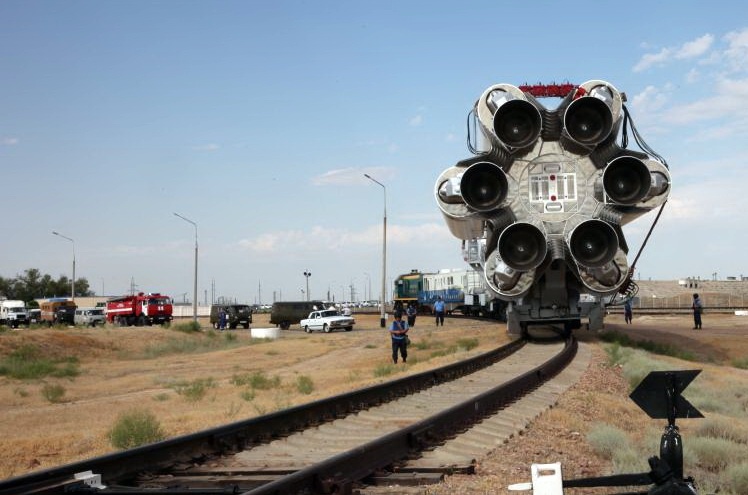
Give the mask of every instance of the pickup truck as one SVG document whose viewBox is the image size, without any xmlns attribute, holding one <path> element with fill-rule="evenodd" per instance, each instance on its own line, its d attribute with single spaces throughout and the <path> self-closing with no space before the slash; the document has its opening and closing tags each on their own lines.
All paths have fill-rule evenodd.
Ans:
<svg viewBox="0 0 748 495">
<path fill-rule="evenodd" d="M 355 322 L 353 317 L 342 316 L 335 310 L 332 309 L 328 310 L 314 311 L 309 314 L 307 318 L 300 321 L 301 326 L 308 334 L 315 330 L 321 330 L 328 333 L 335 329 L 345 329 L 345 331 L 351 331 Z"/>
</svg>

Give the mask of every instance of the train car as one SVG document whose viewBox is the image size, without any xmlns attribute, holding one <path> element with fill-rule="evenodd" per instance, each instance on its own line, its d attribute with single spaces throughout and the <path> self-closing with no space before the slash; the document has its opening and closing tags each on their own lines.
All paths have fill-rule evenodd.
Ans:
<svg viewBox="0 0 748 495">
<path fill-rule="evenodd" d="M 434 305 L 437 299 L 441 298 L 445 303 L 447 314 L 458 313 L 479 316 L 485 316 L 504 319 L 506 304 L 492 297 L 484 287 L 482 277 L 472 269 L 443 269 L 435 272 L 426 273 L 415 270 L 397 277 L 395 283 L 393 300 L 395 309 L 402 309 L 415 303 L 420 313 L 432 314 Z"/>
<path fill-rule="evenodd" d="M 425 275 L 415 268 L 408 274 L 399 275 L 395 280 L 394 284 L 393 305 L 395 310 L 403 310 L 408 306 L 414 304 L 419 305 L 419 295 L 423 290 L 423 276 Z"/>
</svg>

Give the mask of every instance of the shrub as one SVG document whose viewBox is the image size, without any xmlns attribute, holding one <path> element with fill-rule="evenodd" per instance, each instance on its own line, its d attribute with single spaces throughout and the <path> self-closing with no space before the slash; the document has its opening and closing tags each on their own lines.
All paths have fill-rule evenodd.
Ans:
<svg viewBox="0 0 748 495">
<path fill-rule="evenodd" d="M 741 449 L 741 446 L 732 441 L 719 438 L 697 437 L 688 439 L 688 443 L 684 443 L 685 447 L 692 449 L 698 460 L 698 465 L 709 471 L 716 472 L 722 471 L 732 461 L 744 460 L 746 457 L 745 449 Z"/>
<path fill-rule="evenodd" d="M 165 435 L 157 419 L 150 411 L 142 410 L 133 410 L 120 415 L 108 435 L 112 446 L 121 449 L 129 449 L 143 445 L 159 441 L 164 439 Z"/>
<path fill-rule="evenodd" d="M 248 389 L 244 389 L 240 394 L 240 397 L 244 400 L 248 402 L 251 402 L 255 397 L 255 393 L 253 389 L 249 388 L 246 388 Z"/>
<path fill-rule="evenodd" d="M 744 494 L 748 493 L 748 462 L 744 462 L 730 466 L 726 469 L 725 475 L 733 492 L 739 494 Z"/>
<path fill-rule="evenodd" d="M 187 401 L 194 402 L 201 400 L 205 395 L 208 388 L 212 388 L 216 386 L 215 382 L 211 377 L 206 379 L 196 379 L 191 382 L 181 382 L 173 385 L 172 387 L 178 394 L 183 396 Z"/>
<path fill-rule="evenodd" d="M 268 378 L 263 371 L 256 371 L 240 375 L 234 375 L 231 380 L 231 383 L 238 386 L 248 386 L 254 389 L 266 390 L 269 389 L 276 388 L 280 385 L 281 381 L 280 377 L 276 376 Z"/>
<path fill-rule="evenodd" d="M 56 403 L 61 401 L 66 392 L 65 388 L 61 385 L 57 384 L 45 384 L 41 391 L 42 396 L 47 400 L 52 403 Z"/>
<path fill-rule="evenodd" d="M 200 332 L 201 328 L 199 323 L 193 320 L 188 322 L 181 322 L 170 326 L 171 329 L 182 332 L 187 333 L 191 333 Z"/>
<path fill-rule="evenodd" d="M 302 375 L 297 378 L 296 389 L 301 393 L 307 395 L 311 394 L 314 389 L 314 383 L 310 376 Z"/>
<path fill-rule="evenodd" d="M 587 435 L 587 439 L 595 452 L 606 459 L 612 460 L 617 451 L 624 448 L 628 448 L 628 440 L 625 433 L 619 429 L 610 425 L 599 423 L 594 425 Z"/>
<path fill-rule="evenodd" d="M 614 452 L 612 460 L 614 473 L 632 473 L 649 471 L 649 467 L 645 457 L 638 452 L 631 446 L 624 446 Z"/>
<path fill-rule="evenodd" d="M 74 357 L 70 357 L 58 359 L 51 359 L 41 356 L 41 350 L 36 346 L 27 344 L 20 347 L 12 352 L 0 362 L 0 375 L 4 375 L 11 378 L 22 379 L 39 379 L 47 376 L 64 377 L 73 377 L 80 374 L 78 367 L 78 359 Z"/>
<path fill-rule="evenodd" d="M 703 437 L 715 438 L 719 438 L 743 444 L 748 444 L 748 432 L 732 419 L 715 417 L 709 417 L 699 422 L 696 431 L 696 435 Z"/>
<path fill-rule="evenodd" d="M 744 369 L 748 369 L 748 357 L 740 359 L 735 358 L 732 362 L 733 366 L 739 368 Z"/>
</svg>

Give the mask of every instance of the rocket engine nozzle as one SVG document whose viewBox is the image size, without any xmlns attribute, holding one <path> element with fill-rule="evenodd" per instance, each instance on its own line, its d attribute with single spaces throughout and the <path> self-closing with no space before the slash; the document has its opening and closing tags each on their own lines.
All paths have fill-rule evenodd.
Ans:
<svg viewBox="0 0 748 495">
<path fill-rule="evenodd" d="M 648 196 L 652 185 L 652 176 L 650 170 L 642 160 L 631 156 L 621 156 L 611 161 L 606 167 L 603 173 L 603 186 L 606 196 L 616 203 L 624 205 L 635 205 Z"/>
<path fill-rule="evenodd" d="M 567 108 L 563 116 L 564 127 L 569 137 L 574 141 L 585 146 L 594 146 L 607 138 L 613 128 L 613 116 L 610 107 L 602 100 L 593 96 L 584 96 L 573 101 Z"/>
<path fill-rule="evenodd" d="M 517 99 L 508 101 L 499 106 L 494 114 L 493 121 L 493 130 L 500 141 L 507 146 L 513 148 L 523 148 L 530 145 L 535 142 L 540 135 L 541 131 L 541 115 L 537 108 L 531 103 L 525 100 Z"/>
<path fill-rule="evenodd" d="M 515 270 L 522 271 L 526 271 L 531 270 L 539 266 L 545 259 L 547 252 L 547 242 L 545 234 L 537 227 L 529 223 L 519 222 L 511 225 L 505 229 L 501 234 L 498 241 L 498 249 L 499 255 L 506 265 Z"/>
<path fill-rule="evenodd" d="M 490 162 L 478 162 L 467 168 L 463 174 L 460 183 L 460 191 L 463 199 L 470 208 L 479 212 L 487 212 L 495 210 L 506 200 L 508 189 L 508 179 L 500 167 Z"/>
<path fill-rule="evenodd" d="M 576 226 L 569 237 L 569 247 L 571 254 L 577 263 L 583 266 L 591 268 L 601 267 L 612 260 L 615 256 L 619 247 L 619 242 L 618 237 L 613 227 L 609 224 L 601 220 L 593 219 L 582 222 Z"/>
</svg>

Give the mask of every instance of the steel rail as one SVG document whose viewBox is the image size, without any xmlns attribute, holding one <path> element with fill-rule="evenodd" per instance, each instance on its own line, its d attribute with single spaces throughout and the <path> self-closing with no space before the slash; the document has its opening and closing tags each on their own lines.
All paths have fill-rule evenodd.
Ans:
<svg viewBox="0 0 748 495">
<path fill-rule="evenodd" d="M 74 474 L 89 471 L 101 475 L 104 484 L 129 480 L 140 472 L 164 470 L 175 464 L 226 453 L 239 451 L 261 442 L 350 414 L 465 375 L 499 361 L 525 345 L 525 341 L 518 339 L 498 348 L 467 360 L 395 380 L 301 405 L 266 415 L 221 426 L 147 445 L 68 464 L 0 481 L 0 495 L 53 495 L 70 493 L 71 485 L 83 484 L 74 480 Z M 136 488 L 129 493 L 138 493 Z"/>
<path fill-rule="evenodd" d="M 471 424 L 478 422 L 481 418 L 494 413 L 553 377 L 565 368 L 573 359 L 577 351 L 577 340 L 570 337 L 561 353 L 535 368 L 503 384 L 429 418 L 312 466 L 308 467 L 249 491 L 242 492 L 242 495 L 287 495 L 301 493 L 313 493 L 336 494 L 350 493 L 352 483 L 362 479 L 378 470 L 391 465 L 429 446 L 440 442 Z"/>
</svg>

